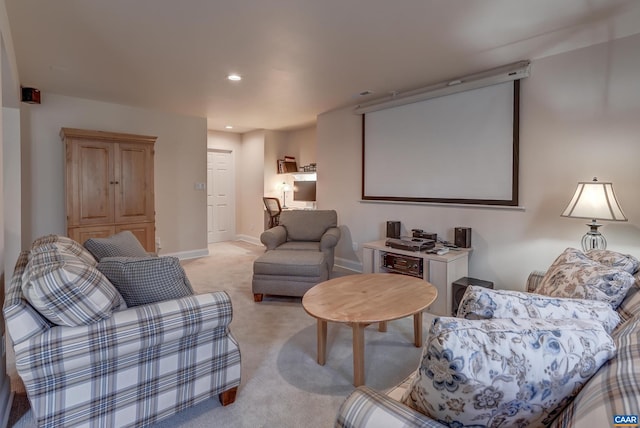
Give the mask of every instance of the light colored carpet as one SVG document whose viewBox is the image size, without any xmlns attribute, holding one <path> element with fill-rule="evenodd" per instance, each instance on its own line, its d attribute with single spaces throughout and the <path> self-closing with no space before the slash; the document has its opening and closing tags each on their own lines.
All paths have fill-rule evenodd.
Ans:
<svg viewBox="0 0 640 428">
<path fill-rule="evenodd" d="M 352 384 L 353 371 L 351 329 L 346 325 L 330 323 L 328 327 L 327 361 L 324 367 L 316 364 L 316 321 L 303 310 L 299 298 L 265 296 L 264 302 L 254 303 L 251 288 L 252 263 L 263 251 L 263 247 L 241 242 L 226 242 L 210 245 L 210 256 L 182 262 L 186 272 L 196 292 L 226 290 L 231 297 L 235 313 L 230 329 L 240 344 L 242 363 L 242 380 L 235 403 L 222 408 L 217 399 L 209 400 L 162 421 L 154 426 L 159 428 L 228 426 L 239 427 L 310 427 L 327 428 L 333 426 L 338 408 L 344 399 L 354 388 Z M 366 384 L 374 389 L 386 390 L 402 380 L 417 367 L 421 350 L 413 346 L 413 323 L 411 317 L 389 323 L 387 333 L 378 332 L 374 325 L 365 330 L 365 366 Z M 20 428 L 31 428 L 35 425 L 29 411 L 12 426 Z M 350 273 L 336 269 L 336 276 Z M 425 316 L 425 328 L 432 318 Z"/>
</svg>

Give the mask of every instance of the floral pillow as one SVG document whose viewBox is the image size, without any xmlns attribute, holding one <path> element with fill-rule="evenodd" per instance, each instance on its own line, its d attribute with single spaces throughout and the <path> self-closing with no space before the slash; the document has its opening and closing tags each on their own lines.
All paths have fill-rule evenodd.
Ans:
<svg viewBox="0 0 640 428">
<path fill-rule="evenodd" d="M 474 320 L 442 317 L 434 320 L 424 347 L 418 372 L 402 399 L 403 403 L 440 422 L 453 427 L 466 426 L 537 426 L 550 423 L 598 369 L 604 363 L 615 355 L 616 348 L 612 339 L 598 322 L 583 320 L 502 319 Z"/>
<path fill-rule="evenodd" d="M 640 264 L 639 260 L 633 256 L 608 250 L 596 249 L 594 250 L 590 250 L 585 253 L 588 258 L 601 264 L 626 271 L 633 274 L 637 271 Z"/>
<path fill-rule="evenodd" d="M 460 303 L 457 316 L 461 318 L 472 319 L 505 318 L 576 319 L 594 320 L 600 322 L 608 333 L 611 333 L 620 322 L 620 315 L 614 311 L 609 303 L 585 299 L 559 298 L 530 293 L 506 290 L 495 290 L 472 285 L 468 287 Z"/>
<path fill-rule="evenodd" d="M 629 273 L 613 267 L 607 266 L 592 260 L 580 250 L 568 248 L 558 257 L 546 272 L 537 290 L 541 294 L 557 297 L 569 297 L 602 301 L 607 302 L 615 309 L 618 307 L 635 281 L 634 277 Z"/>
</svg>

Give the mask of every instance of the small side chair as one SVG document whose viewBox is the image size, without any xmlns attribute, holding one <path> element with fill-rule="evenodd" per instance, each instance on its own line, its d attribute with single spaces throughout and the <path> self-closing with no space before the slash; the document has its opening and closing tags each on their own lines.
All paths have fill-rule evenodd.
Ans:
<svg viewBox="0 0 640 428">
<path fill-rule="evenodd" d="M 263 197 L 263 201 L 269 217 L 268 229 L 276 226 L 279 224 L 279 220 L 282 209 L 278 198 L 268 197 Z"/>
</svg>

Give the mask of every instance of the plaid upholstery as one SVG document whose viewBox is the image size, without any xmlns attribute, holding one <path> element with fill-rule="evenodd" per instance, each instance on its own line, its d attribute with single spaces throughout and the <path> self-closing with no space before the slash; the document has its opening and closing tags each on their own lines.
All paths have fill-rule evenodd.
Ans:
<svg viewBox="0 0 640 428">
<path fill-rule="evenodd" d="M 83 261 L 92 266 L 96 266 L 97 262 L 93 255 L 77 242 L 65 236 L 55 235 L 51 234 L 39 238 L 34 241 L 32 245 L 32 250 L 33 250 L 42 245 L 54 245 L 61 251 L 69 252 L 75 255 Z"/>
<path fill-rule="evenodd" d="M 620 305 L 617 310 L 620 315 L 623 322 L 628 320 L 640 314 L 640 274 L 636 274 L 636 281 L 633 287 L 631 287 L 627 294 L 625 298 Z"/>
<path fill-rule="evenodd" d="M 91 238 L 85 241 L 83 245 L 98 261 L 105 257 L 146 257 L 150 256 L 135 236 L 131 231 L 123 231 L 106 238 Z"/>
<path fill-rule="evenodd" d="M 532 293 L 535 292 L 540 285 L 545 274 L 545 271 L 532 271 L 528 277 L 526 285 L 527 291 Z"/>
<path fill-rule="evenodd" d="M 564 427 L 603 427 L 612 426 L 613 415 L 640 415 L 640 377 L 637 372 L 640 365 L 640 312 L 635 317 L 624 324 L 614 333 L 614 340 L 618 349 L 617 357 L 605 364 L 583 388 L 577 396 L 557 418 L 551 426 L 555 428 Z"/>
<path fill-rule="evenodd" d="M 24 341 L 35 335 L 42 334 L 51 328 L 52 324 L 38 313 L 24 297 L 22 293 L 22 276 L 28 262 L 29 251 L 23 251 L 19 256 L 14 271 L 5 299 L 3 311 L 7 326 L 13 343 L 19 343 Z"/>
<path fill-rule="evenodd" d="M 17 370 L 25 385 L 35 419 L 39 427 L 69 427 L 73 426 L 132 427 L 146 426 L 235 387 L 240 385 L 240 354 L 237 342 L 228 329 L 233 315 L 230 297 L 224 292 L 208 293 L 131 308 L 113 313 L 111 317 L 92 324 L 74 327 L 52 326 L 28 304 L 21 292 L 22 271 L 26 265 L 28 253 L 24 252 L 19 257 L 4 307 L 7 328 L 14 346 Z"/>
<path fill-rule="evenodd" d="M 99 321 L 109 317 L 115 309 L 127 308 L 124 300 L 112 284 L 94 267 L 85 263 L 75 255 L 61 251 L 54 244 L 43 244 L 33 250 L 22 278 L 22 290 L 26 298 L 33 306 L 37 310 L 51 322 L 58 325 L 73 326 L 83 325 Z"/>
<path fill-rule="evenodd" d="M 139 258 L 117 257 L 107 257 L 101 259 L 97 266 L 98 270 L 106 276 L 122 295 L 128 306 L 135 306 L 188 296 L 193 294 L 193 289 L 178 259 L 174 257 L 151 257 Z"/>
<path fill-rule="evenodd" d="M 385 395 L 375 391 L 365 386 L 361 386 L 348 396 L 339 409 L 335 428 L 353 428 L 365 426 L 375 428 L 396 428 L 407 427 L 443 428 L 447 426 L 441 424 Z"/>
</svg>

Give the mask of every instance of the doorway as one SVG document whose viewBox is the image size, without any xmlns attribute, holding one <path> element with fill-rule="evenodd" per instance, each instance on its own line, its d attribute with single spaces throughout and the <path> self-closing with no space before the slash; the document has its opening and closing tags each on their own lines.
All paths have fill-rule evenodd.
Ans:
<svg viewBox="0 0 640 428">
<path fill-rule="evenodd" d="M 212 243 L 233 240 L 235 236 L 235 175 L 232 151 L 226 150 L 208 149 L 207 156 L 207 213 L 208 235 L 208 243 Z"/>
</svg>

